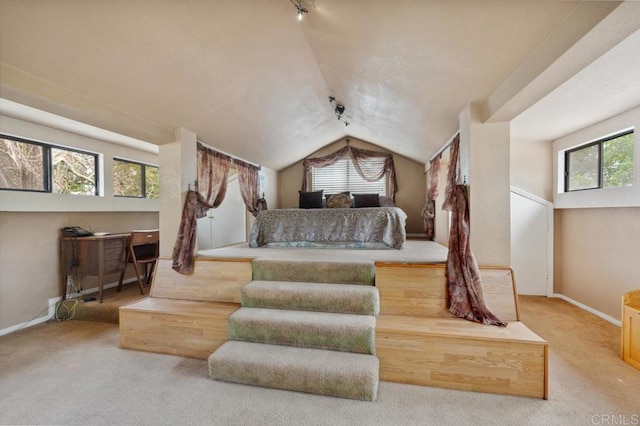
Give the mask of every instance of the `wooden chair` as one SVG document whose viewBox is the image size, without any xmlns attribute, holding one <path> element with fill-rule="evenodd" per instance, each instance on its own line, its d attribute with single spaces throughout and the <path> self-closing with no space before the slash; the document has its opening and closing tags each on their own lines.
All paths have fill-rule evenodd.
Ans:
<svg viewBox="0 0 640 426">
<path fill-rule="evenodd" d="M 144 264 L 145 270 L 145 285 L 149 285 L 155 272 L 159 254 L 159 230 L 133 230 L 131 234 L 125 257 L 125 263 L 121 273 L 117 289 L 118 293 L 121 289 L 127 265 L 132 262 L 134 268 L 141 294 L 144 294 L 143 283 L 141 278 L 139 266 Z"/>
</svg>

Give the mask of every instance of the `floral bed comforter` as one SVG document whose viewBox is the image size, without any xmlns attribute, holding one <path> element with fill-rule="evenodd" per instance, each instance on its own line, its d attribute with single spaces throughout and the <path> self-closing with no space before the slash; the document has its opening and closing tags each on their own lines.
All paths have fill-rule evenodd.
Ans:
<svg viewBox="0 0 640 426">
<path fill-rule="evenodd" d="M 266 210 L 259 213 L 255 220 L 249 240 L 249 247 L 274 246 L 352 248 L 385 248 L 402 249 L 406 238 L 405 224 L 407 215 L 398 207 L 376 207 L 374 208 L 358 208 L 286 209 Z"/>
</svg>

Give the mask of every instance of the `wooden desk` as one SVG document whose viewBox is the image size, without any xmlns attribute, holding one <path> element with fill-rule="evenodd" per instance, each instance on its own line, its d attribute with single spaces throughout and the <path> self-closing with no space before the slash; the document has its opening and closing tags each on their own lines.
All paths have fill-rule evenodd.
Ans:
<svg viewBox="0 0 640 426">
<path fill-rule="evenodd" d="M 61 290 L 63 301 L 66 297 L 67 280 L 69 276 L 94 276 L 98 277 L 99 294 L 98 299 L 101 304 L 103 300 L 103 279 L 105 274 L 120 273 L 125 267 L 125 255 L 130 233 L 124 234 L 112 234 L 104 236 L 74 237 L 60 237 Z"/>
</svg>

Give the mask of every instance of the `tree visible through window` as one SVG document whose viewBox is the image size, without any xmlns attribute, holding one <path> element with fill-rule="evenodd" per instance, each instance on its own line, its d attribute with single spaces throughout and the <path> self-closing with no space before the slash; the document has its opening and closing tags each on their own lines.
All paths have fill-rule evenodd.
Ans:
<svg viewBox="0 0 640 426">
<path fill-rule="evenodd" d="M 565 191 L 572 191 L 588 189 L 608 188 L 629 186 L 633 185 L 634 149 L 634 132 L 630 131 L 594 142 L 565 152 Z"/>
<path fill-rule="evenodd" d="M 114 158 L 113 180 L 115 196 L 159 199 L 159 167 Z"/>
<path fill-rule="evenodd" d="M 90 153 L 62 148 L 8 136 L 0 136 L 0 189 L 47 192 L 66 194 L 96 195 L 97 163 L 97 155 Z"/>
</svg>

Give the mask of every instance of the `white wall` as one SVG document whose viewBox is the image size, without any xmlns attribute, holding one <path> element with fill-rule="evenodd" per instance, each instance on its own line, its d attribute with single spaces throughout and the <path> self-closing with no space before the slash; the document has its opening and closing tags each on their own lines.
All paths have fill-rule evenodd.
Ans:
<svg viewBox="0 0 640 426">
<path fill-rule="evenodd" d="M 472 249 L 479 265 L 510 266 L 511 247 L 510 228 L 510 134 L 509 123 L 504 122 L 490 123 L 482 123 L 480 119 L 480 110 L 478 106 L 471 104 L 460 114 L 461 136 L 464 132 L 469 135 L 470 153 L 469 178 L 470 190 L 470 220 Z M 465 126 L 470 126 L 465 131 Z"/>
<path fill-rule="evenodd" d="M 510 173 L 511 185 L 548 201 L 553 201 L 553 191 L 552 187 L 553 177 L 552 145 L 551 141 L 546 141 L 524 142 L 512 140 L 510 147 Z"/>
</svg>

